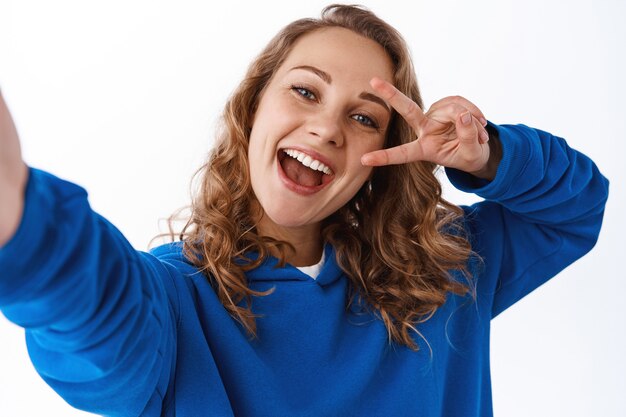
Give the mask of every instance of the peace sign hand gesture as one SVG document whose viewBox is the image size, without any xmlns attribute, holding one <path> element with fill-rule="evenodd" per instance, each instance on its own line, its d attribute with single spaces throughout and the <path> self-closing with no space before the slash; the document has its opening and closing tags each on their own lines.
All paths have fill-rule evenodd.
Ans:
<svg viewBox="0 0 626 417">
<path fill-rule="evenodd" d="M 389 83 L 379 78 L 374 78 L 370 83 L 373 89 L 399 113 L 413 129 L 417 135 L 417 140 L 402 145 L 365 154 L 361 160 L 364 165 L 377 166 L 406 163 L 418 161 L 429 161 L 446 167 L 455 168 L 489 180 L 494 179 L 499 157 L 491 154 L 488 142 L 489 137 L 484 127 L 487 123 L 482 113 L 473 103 L 462 97 L 446 97 L 433 104 L 425 114 L 417 104 Z"/>
</svg>

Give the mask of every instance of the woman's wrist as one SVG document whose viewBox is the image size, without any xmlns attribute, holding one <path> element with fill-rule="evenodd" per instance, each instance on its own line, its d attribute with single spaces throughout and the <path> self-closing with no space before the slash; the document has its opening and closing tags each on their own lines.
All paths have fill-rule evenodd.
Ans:
<svg viewBox="0 0 626 417">
<path fill-rule="evenodd" d="M 490 181 L 491 181 L 495 178 L 499 164 L 502 158 L 502 148 L 497 130 L 490 125 L 486 125 L 486 129 L 489 135 L 489 157 L 486 163 L 482 169 L 468 173 L 476 177 Z"/>
</svg>

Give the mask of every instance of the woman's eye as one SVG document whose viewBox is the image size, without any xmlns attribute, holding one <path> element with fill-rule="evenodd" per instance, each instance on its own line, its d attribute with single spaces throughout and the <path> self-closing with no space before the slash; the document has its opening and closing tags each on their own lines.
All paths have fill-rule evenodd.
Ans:
<svg viewBox="0 0 626 417">
<path fill-rule="evenodd" d="M 292 86 L 292 90 L 306 99 L 311 100 L 315 100 L 316 98 L 315 94 L 306 88 L 298 86 Z"/>
<path fill-rule="evenodd" d="M 354 121 L 355 120 L 359 123 L 364 125 L 368 127 L 377 128 L 378 128 L 378 126 L 376 122 L 370 118 L 364 115 L 360 114 L 355 114 L 353 117 Z"/>
</svg>

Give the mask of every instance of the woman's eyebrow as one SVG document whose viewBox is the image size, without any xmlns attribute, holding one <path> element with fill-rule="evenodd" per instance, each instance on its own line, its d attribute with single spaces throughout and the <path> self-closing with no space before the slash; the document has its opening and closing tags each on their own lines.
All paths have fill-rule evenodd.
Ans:
<svg viewBox="0 0 626 417">
<path fill-rule="evenodd" d="M 291 71 L 297 69 L 307 70 L 308 71 L 312 72 L 318 76 L 324 81 L 328 84 L 332 84 L 332 79 L 330 75 L 322 70 L 313 66 L 307 65 L 302 65 L 294 67 L 289 71 Z"/>
<path fill-rule="evenodd" d="M 373 102 L 380 105 L 390 114 L 392 113 L 391 109 L 387 103 L 382 99 L 375 95 L 367 92 L 362 92 L 359 96 L 359 98 Z"/>
<path fill-rule="evenodd" d="M 294 67 L 290 69 L 290 71 L 298 69 L 305 70 L 312 72 L 322 79 L 322 80 L 328 84 L 332 84 L 332 78 L 329 74 L 322 70 L 316 67 L 308 65 L 300 65 Z M 392 113 L 391 109 L 386 102 L 377 96 L 371 93 L 366 92 L 362 92 L 359 96 L 359 98 L 373 102 L 380 105 L 390 114 Z"/>
</svg>

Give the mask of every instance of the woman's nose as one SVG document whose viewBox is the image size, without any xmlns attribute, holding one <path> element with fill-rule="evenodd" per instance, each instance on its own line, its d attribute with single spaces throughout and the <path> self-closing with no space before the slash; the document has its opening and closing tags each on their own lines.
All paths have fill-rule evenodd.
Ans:
<svg viewBox="0 0 626 417">
<path fill-rule="evenodd" d="M 308 133 L 317 137 L 320 141 L 327 142 L 335 146 L 342 146 L 344 142 L 343 132 L 340 118 L 336 112 L 327 111 L 325 112 L 320 112 L 312 116 L 310 120 L 309 119 Z"/>
</svg>

